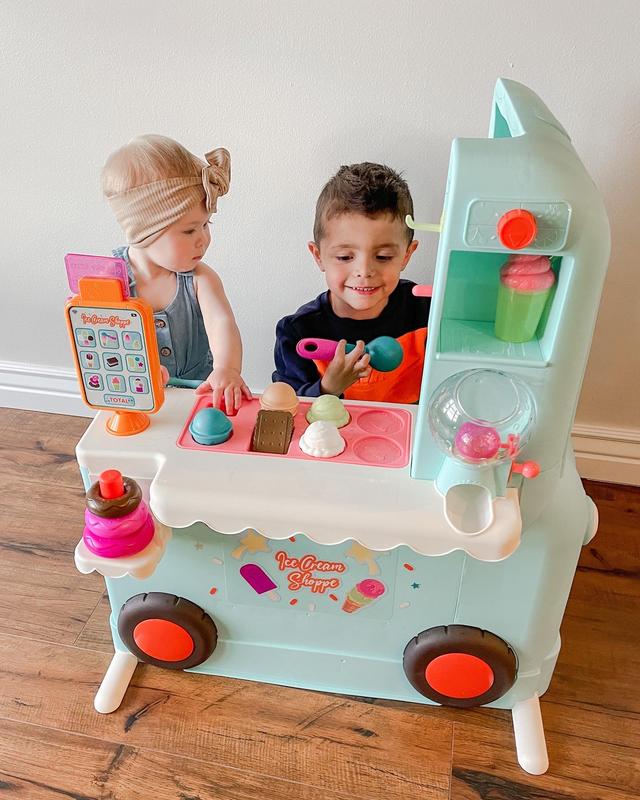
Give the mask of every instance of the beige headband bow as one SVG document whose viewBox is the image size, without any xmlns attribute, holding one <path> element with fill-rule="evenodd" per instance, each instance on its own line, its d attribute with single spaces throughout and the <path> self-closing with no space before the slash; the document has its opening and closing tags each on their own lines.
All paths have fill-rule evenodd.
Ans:
<svg viewBox="0 0 640 800">
<path fill-rule="evenodd" d="M 194 176 L 170 178 L 139 186 L 108 198 L 109 203 L 126 236 L 129 245 L 143 248 L 148 246 L 158 238 L 168 226 L 177 221 L 191 208 L 205 200 L 206 210 L 214 214 L 217 210 L 217 199 L 228 192 L 230 184 L 230 154 L 225 148 L 216 148 L 205 155 L 206 163 L 199 178 Z"/>
<path fill-rule="evenodd" d="M 206 208 L 214 214 L 217 210 L 217 198 L 224 195 L 228 192 L 230 184 L 230 153 L 224 148 L 217 148 L 205 154 L 205 158 L 208 163 L 208 165 L 202 169 L 202 183 L 204 187 L 206 196 Z"/>
</svg>

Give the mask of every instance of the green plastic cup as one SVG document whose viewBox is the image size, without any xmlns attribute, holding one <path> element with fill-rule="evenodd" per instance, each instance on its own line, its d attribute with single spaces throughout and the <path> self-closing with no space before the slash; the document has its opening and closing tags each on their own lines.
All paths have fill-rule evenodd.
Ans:
<svg viewBox="0 0 640 800">
<path fill-rule="evenodd" d="M 495 325 L 495 336 L 504 341 L 516 343 L 526 342 L 533 339 L 552 288 L 536 292 L 522 292 L 500 283 L 497 303 Z"/>
</svg>

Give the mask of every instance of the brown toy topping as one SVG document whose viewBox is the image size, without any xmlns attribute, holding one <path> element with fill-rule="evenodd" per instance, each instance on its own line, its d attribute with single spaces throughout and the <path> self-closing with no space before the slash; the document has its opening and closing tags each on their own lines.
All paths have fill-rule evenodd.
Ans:
<svg viewBox="0 0 640 800">
<path fill-rule="evenodd" d="M 255 428 L 252 435 L 251 450 L 255 452 L 278 454 L 287 454 L 293 433 L 293 417 L 288 411 L 262 410 L 258 412 Z"/>
<path fill-rule="evenodd" d="M 106 499 L 101 496 L 99 486 L 99 482 L 94 483 L 88 491 L 86 495 L 86 504 L 88 509 L 97 516 L 105 518 L 116 518 L 124 516 L 135 511 L 142 499 L 142 494 L 139 485 L 132 479 L 122 475 L 125 492 L 122 496 L 111 499 Z"/>
</svg>

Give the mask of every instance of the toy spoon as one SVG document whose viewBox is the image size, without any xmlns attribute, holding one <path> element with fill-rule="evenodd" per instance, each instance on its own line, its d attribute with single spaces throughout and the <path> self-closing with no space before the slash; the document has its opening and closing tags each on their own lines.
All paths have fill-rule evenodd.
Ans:
<svg viewBox="0 0 640 800">
<path fill-rule="evenodd" d="M 369 354 L 371 367 L 377 371 L 389 372 L 395 369 L 402 363 L 403 357 L 402 345 L 395 339 L 388 336 L 380 336 L 365 345 L 365 353 Z M 333 340 L 318 338 L 304 338 L 299 341 L 296 347 L 296 352 L 302 357 L 308 359 L 318 359 L 324 361 L 331 361 L 335 355 L 338 342 Z M 346 344 L 345 351 L 349 354 L 356 346 L 352 344 Z"/>
</svg>

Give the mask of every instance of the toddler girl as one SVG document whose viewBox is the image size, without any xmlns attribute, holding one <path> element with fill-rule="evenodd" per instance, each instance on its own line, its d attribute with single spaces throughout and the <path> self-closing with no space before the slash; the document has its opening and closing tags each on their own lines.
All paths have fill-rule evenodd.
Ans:
<svg viewBox="0 0 640 800">
<path fill-rule="evenodd" d="M 127 262 L 131 295 L 145 299 L 153 308 L 161 363 L 172 377 L 204 381 L 196 390 L 197 395 L 213 390 L 213 407 L 218 407 L 222 398 L 229 413 L 240 407 L 243 395 L 251 399 L 251 393 L 241 377 L 242 346 L 239 331 L 219 276 L 202 261 L 211 240 L 209 227 L 211 215 L 216 211 L 217 198 L 227 193 L 230 181 L 230 154 L 222 147 L 205 154 L 205 163 L 173 139 L 157 135 L 138 136 L 109 157 L 102 172 L 102 189 L 126 237 L 127 246 L 113 250 L 114 254 Z"/>
</svg>

